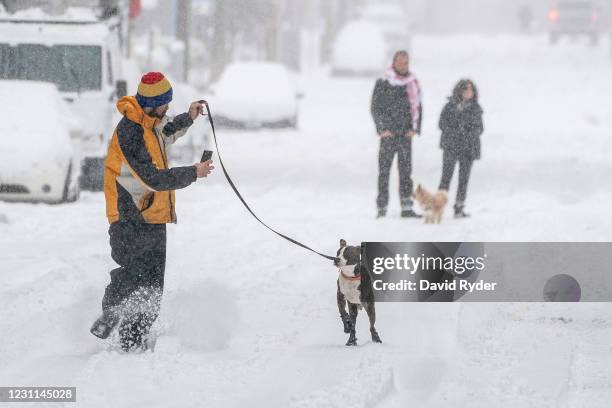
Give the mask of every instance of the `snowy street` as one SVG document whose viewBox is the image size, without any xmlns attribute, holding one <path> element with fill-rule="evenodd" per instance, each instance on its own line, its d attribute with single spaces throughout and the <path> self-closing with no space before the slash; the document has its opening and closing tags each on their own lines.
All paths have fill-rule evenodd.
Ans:
<svg viewBox="0 0 612 408">
<path fill-rule="evenodd" d="M 0 203 L 0 334 L 0 385 L 76 386 L 78 407 L 384 407 L 513 407 L 609 407 L 612 391 L 612 307 L 603 303 L 564 304 L 516 303 L 377 304 L 377 327 L 384 344 L 371 344 L 365 312 L 361 310 L 357 324 L 358 347 L 348 348 L 336 307 L 337 269 L 328 261 L 276 237 L 251 218 L 225 180 L 216 156 L 214 175 L 176 193 L 178 224 L 168 226 L 168 256 L 161 316 L 153 328 L 159 336 L 154 353 L 126 355 L 87 332 L 98 315 L 109 271 L 116 267 L 110 256 L 103 193 L 84 193 L 77 203 L 60 206 Z M 441 176 L 438 116 L 457 79 L 468 76 L 478 85 L 485 123 L 482 160 L 475 163 L 466 204 L 472 218 L 455 221 L 449 209 L 441 225 L 425 225 L 422 220 L 401 220 L 395 163 L 392 172 L 389 217 L 377 221 L 375 204 L 378 142 L 368 107 L 375 78 L 333 78 L 324 69 L 305 77 L 305 97 L 300 103 L 298 130 L 218 131 L 221 153 L 229 172 L 253 210 L 269 225 L 321 252 L 334 255 L 341 237 L 354 246 L 363 241 L 606 241 L 612 240 L 612 137 L 612 81 L 607 39 L 598 47 L 568 40 L 552 47 L 545 36 L 419 36 L 413 39 L 411 67 L 424 89 L 424 131 L 413 143 L 413 181 L 436 190 Z M 457 183 L 454 179 L 449 197 L 452 206 Z M 215 98 L 208 98 L 214 116 Z"/>
</svg>

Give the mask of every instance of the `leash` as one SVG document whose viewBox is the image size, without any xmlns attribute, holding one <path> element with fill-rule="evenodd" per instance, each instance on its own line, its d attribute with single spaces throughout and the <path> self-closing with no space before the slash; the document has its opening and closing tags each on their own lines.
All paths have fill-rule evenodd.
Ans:
<svg viewBox="0 0 612 408">
<path fill-rule="evenodd" d="M 257 216 L 244 199 L 232 180 L 228 173 L 221 157 L 220 151 L 217 140 L 213 118 L 208 103 L 205 101 L 198 101 L 205 105 L 208 117 L 212 131 L 216 149 L 220 164 L 225 177 L 236 195 L 240 200 L 244 206 L 257 221 L 269 230 L 288 241 L 292 243 L 316 254 L 326 259 L 334 261 L 337 258 L 323 254 L 296 240 L 281 233 L 270 227 Z"/>
</svg>

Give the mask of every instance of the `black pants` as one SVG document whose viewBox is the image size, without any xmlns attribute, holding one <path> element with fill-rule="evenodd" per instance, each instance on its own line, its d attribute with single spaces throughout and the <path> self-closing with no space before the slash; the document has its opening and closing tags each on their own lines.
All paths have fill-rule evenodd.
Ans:
<svg viewBox="0 0 612 408">
<path fill-rule="evenodd" d="M 411 177 L 412 166 L 411 165 L 411 139 L 403 136 L 395 136 L 380 139 L 379 161 L 378 194 L 377 203 L 378 209 L 383 209 L 388 206 L 389 196 L 389 180 L 390 172 L 395 154 L 398 156 L 399 184 L 399 191 L 402 210 L 406 210 L 412 208 L 412 201 L 413 183 Z"/>
<path fill-rule="evenodd" d="M 442 176 L 439 188 L 441 190 L 449 190 L 450 185 L 456 164 L 459 163 L 459 179 L 456 198 L 455 208 L 462 208 L 466 199 L 467 191 L 473 160 L 469 157 L 455 154 L 447 150 L 445 150 L 443 154 L 443 163 Z"/>
<path fill-rule="evenodd" d="M 163 288 L 166 252 L 166 228 L 164 224 L 159 225 L 127 222 L 115 222 L 109 228 L 111 251 L 111 256 L 120 267 L 111 271 L 111 281 L 106 289 L 102 304 L 104 313 L 119 314 L 122 319 L 119 329 L 121 344 L 122 348 L 126 350 L 142 345 L 143 338 L 148 334 L 151 326 L 158 316 Z"/>
</svg>

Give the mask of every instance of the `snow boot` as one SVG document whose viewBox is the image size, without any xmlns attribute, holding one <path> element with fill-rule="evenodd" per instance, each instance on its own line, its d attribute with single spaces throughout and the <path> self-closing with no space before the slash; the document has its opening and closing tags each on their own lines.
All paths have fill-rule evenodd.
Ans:
<svg viewBox="0 0 612 408">
<path fill-rule="evenodd" d="M 375 329 L 373 328 L 370 329 L 372 340 L 372 342 L 377 343 L 382 343 L 382 341 L 379 336 L 379 335 Z"/>
<path fill-rule="evenodd" d="M 117 314 L 109 312 L 104 312 L 94 323 L 90 329 L 90 333 L 97 337 L 101 339 L 107 339 L 110 335 L 119 322 L 121 318 Z"/>
<path fill-rule="evenodd" d="M 411 209 L 401 210 L 401 217 L 404 218 L 421 218 L 424 217 L 420 214 L 418 214 Z"/>
<path fill-rule="evenodd" d="M 459 205 L 456 204 L 454 207 L 454 218 L 467 218 L 470 216 L 469 214 L 464 212 L 464 208 L 463 204 Z"/>
<path fill-rule="evenodd" d="M 375 218 L 384 218 L 386 216 L 387 210 L 386 208 L 379 208 L 377 213 L 377 217 Z"/>
</svg>

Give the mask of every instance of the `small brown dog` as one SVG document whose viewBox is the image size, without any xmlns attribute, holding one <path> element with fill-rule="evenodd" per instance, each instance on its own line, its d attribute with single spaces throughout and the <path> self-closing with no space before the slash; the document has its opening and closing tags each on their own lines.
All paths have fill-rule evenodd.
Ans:
<svg viewBox="0 0 612 408">
<path fill-rule="evenodd" d="M 448 200 L 448 193 L 444 190 L 439 190 L 434 194 L 428 191 L 419 184 L 413 194 L 414 199 L 418 202 L 425 213 L 425 223 L 440 223 L 442 218 L 443 212 Z"/>
</svg>

